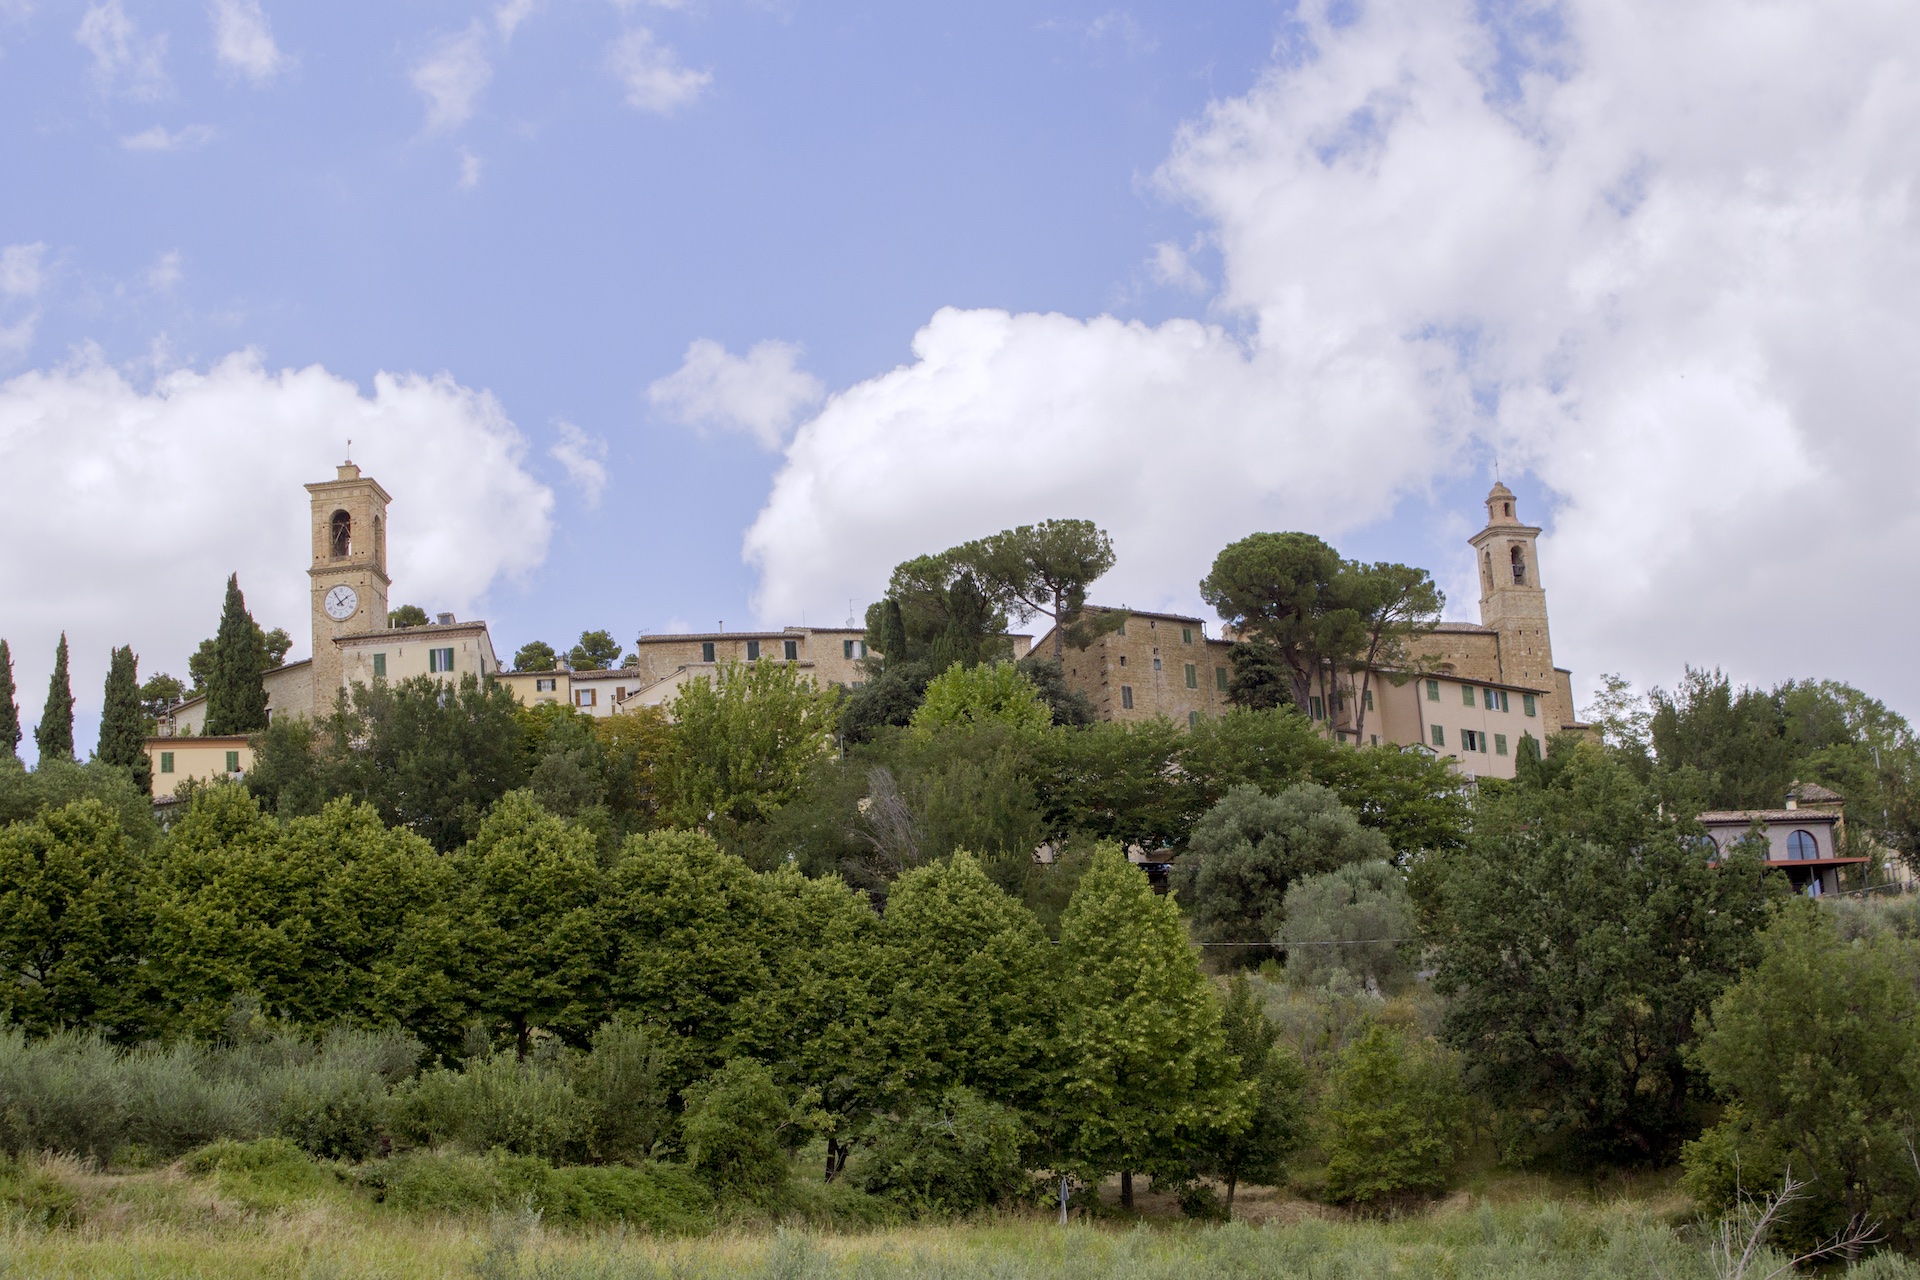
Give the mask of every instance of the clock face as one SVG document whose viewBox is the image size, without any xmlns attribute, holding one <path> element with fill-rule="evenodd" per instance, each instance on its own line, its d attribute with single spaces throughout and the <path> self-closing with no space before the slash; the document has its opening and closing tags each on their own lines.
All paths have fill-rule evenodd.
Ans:
<svg viewBox="0 0 1920 1280">
<path fill-rule="evenodd" d="M 353 616 L 358 606 L 357 594 L 351 586 L 341 584 L 329 590 L 324 599 L 324 607 L 328 616 L 336 621 L 343 621 Z"/>
</svg>

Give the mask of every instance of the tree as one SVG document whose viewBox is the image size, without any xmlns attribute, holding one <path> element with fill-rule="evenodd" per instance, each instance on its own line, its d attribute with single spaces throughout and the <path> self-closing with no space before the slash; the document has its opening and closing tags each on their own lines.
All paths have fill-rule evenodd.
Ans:
<svg viewBox="0 0 1920 1280">
<path fill-rule="evenodd" d="M 806 1135 L 792 1105 L 764 1065 L 747 1058 L 733 1058 L 707 1078 L 686 1089 L 683 1128 L 689 1166 L 713 1190 L 752 1199 L 766 1199 L 784 1190 L 792 1174 L 786 1154 Z"/>
<path fill-rule="evenodd" d="M 1687 1186 L 1707 1209 L 1731 1208 L 1741 1196 L 1776 1186 L 1789 1172 L 1808 1186 L 1781 1226 L 1795 1248 L 1838 1233 L 1856 1216 L 1875 1221 L 1890 1233 L 1895 1247 L 1910 1249 L 1920 1229 L 1920 1174 L 1912 1160 L 1913 1133 L 1920 1124 L 1920 1002 L 1911 983 L 1912 948 L 1885 936 L 1849 944 L 1839 937 L 1827 912 L 1803 901 L 1785 905 L 1763 935 L 1761 960 L 1715 1001 L 1696 1049 L 1716 1092 L 1730 1103 L 1724 1120 L 1683 1151 Z"/>
<path fill-rule="evenodd" d="M 886 596 L 867 610 L 867 636 L 870 652 L 882 656 L 882 665 L 903 662 L 928 662 L 934 671 L 943 671 L 957 662 L 967 666 L 1012 657 L 1007 635 L 1006 600 L 998 584 L 988 581 L 962 557 L 962 548 L 901 562 L 893 571 Z"/>
<path fill-rule="evenodd" d="M 142 717 L 150 737 L 158 726 L 186 696 L 186 686 L 177 678 L 165 673 L 156 673 L 148 678 L 139 688 L 138 694 Z"/>
<path fill-rule="evenodd" d="M 797 666 L 781 663 L 724 664 L 711 679 L 688 679 L 668 709 L 676 725 L 663 770 L 669 816 L 682 826 L 758 823 L 795 796 L 811 762 L 829 747 L 837 719 L 837 690 L 817 687 Z"/>
<path fill-rule="evenodd" d="M 558 663 L 558 656 L 552 646 L 543 641 L 535 640 L 522 645 L 515 655 L 513 669 L 517 672 L 546 671 L 554 670 Z"/>
<path fill-rule="evenodd" d="M 1305 985 L 1321 985 L 1336 975 L 1346 975 L 1374 995 L 1395 994 L 1411 981 L 1416 926 L 1403 872 L 1387 862 L 1356 862 L 1297 881 L 1286 891 L 1284 919 L 1277 938 L 1287 951 L 1287 976 Z"/>
<path fill-rule="evenodd" d="M 404 604 L 389 612 L 388 626 L 395 629 L 430 625 L 430 616 L 423 607 L 412 604 Z"/>
<path fill-rule="evenodd" d="M 1072 686 L 1068 681 L 1061 660 L 1030 655 L 1017 661 L 1016 668 L 1030 681 L 1049 710 L 1052 724 L 1062 727 L 1079 727 L 1092 724 L 1095 719 L 1093 707 L 1086 694 Z"/>
<path fill-rule="evenodd" d="M 17 758 L 17 751 L 22 735 L 10 649 L 4 639 L 0 639 L 0 745 L 4 746 L 6 753 Z"/>
<path fill-rule="evenodd" d="M 1391 562 L 1364 563 L 1352 560 L 1343 566 L 1340 586 L 1347 605 L 1359 615 L 1364 647 L 1337 657 L 1348 676 L 1348 695 L 1353 699 L 1352 725 L 1356 743 L 1365 742 L 1364 729 L 1372 676 L 1379 667 L 1401 671 L 1419 665 L 1409 646 L 1436 627 L 1444 606 L 1444 597 L 1425 570 Z M 1357 676 L 1358 691 L 1351 688 Z"/>
<path fill-rule="evenodd" d="M 1221 1014 L 1227 1050 L 1238 1061 L 1240 1078 L 1250 1087 L 1248 1106 L 1240 1122 L 1209 1136 L 1203 1146 L 1198 1171 L 1222 1176 L 1227 1182 L 1226 1208 L 1229 1215 L 1241 1180 L 1276 1186 L 1285 1179 L 1286 1163 L 1304 1142 L 1308 1132 L 1306 1105 L 1309 1078 L 1297 1051 L 1279 1041 L 1279 1029 L 1266 1016 L 1246 974 L 1235 975 Z"/>
<path fill-rule="evenodd" d="M 970 668 L 956 664 L 928 684 L 923 701 L 912 717 L 911 725 L 919 733 L 930 733 L 940 729 L 988 723 L 1002 723 L 1018 730 L 1039 731 L 1050 725 L 1053 717 L 1031 682 L 1011 663 L 984 663 Z"/>
<path fill-rule="evenodd" d="M 1252 786 L 1235 787 L 1196 825 L 1180 862 L 1187 903 L 1198 931 L 1207 941 L 1258 944 L 1275 940 L 1286 918 L 1285 904 L 1289 888 L 1300 879 L 1356 862 L 1388 859 L 1393 855 L 1386 837 L 1362 826 L 1331 789 L 1303 781 L 1272 797 Z M 1237 960 L 1256 963 L 1265 953 L 1256 946 Z"/>
<path fill-rule="evenodd" d="M 1053 622 L 1052 658 L 1061 660 L 1067 642 L 1082 650 L 1102 634 L 1124 624 L 1125 612 L 1103 611 L 1089 619 L 1085 604 L 1089 585 L 1112 568 L 1116 560 L 1109 536 L 1088 520 L 1053 519 L 1034 526 L 1023 526 L 957 547 L 952 555 L 971 569 L 993 597 L 1006 600 L 1021 622 L 1040 614 Z"/>
<path fill-rule="evenodd" d="M 1277 647 L 1262 640 L 1241 640 L 1232 644 L 1227 655 L 1232 674 L 1227 689 L 1229 702 L 1236 707 L 1252 711 L 1267 711 L 1285 707 L 1298 709 L 1291 677 Z"/>
<path fill-rule="evenodd" d="M 1550 787 L 1480 792 L 1466 847 L 1415 864 L 1413 881 L 1432 949 L 1436 989 L 1453 998 L 1442 1032 L 1497 1104 L 1536 1115 L 1541 1136 L 1596 1158 L 1643 1158 L 1667 1152 L 1684 1133 L 1700 1085 L 1685 1053 L 1697 1018 L 1760 952 L 1756 937 L 1783 885 L 1744 850 L 1714 861 L 1701 854 L 1698 826 L 1601 748 L 1590 742 L 1569 753 Z"/>
<path fill-rule="evenodd" d="M 217 637 L 203 640 L 188 660 L 192 694 L 204 694 L 212 679 L 220 650 Z M 264 656 L 264 671 L 283 666 L 285 654 L 291 649 L 292 641 L 285 629 L 276 627 L 270 631 L 260 628 L 256 622 L 254 626 L 261 652 Z"/>
<path fill-rule="evenodd" d="M 150 790 L 151 762 L 144 748 L 148 727 L 140 702 L 137 675 L 137 659 L 130 646 L 113 649 L 103 695 L 103 709 L 99 740 L 95 755 L 103 763 L 127 769 L 137 785 Z"/>
<path fill-rule="evenodd" d="M 1431 1042 L 1411 1043 L 1401 1034 L 1376 1023 L 1341 1054 L 1329 1078 L 1322 1145 L 1328 1159 L 1327 1192 L 1333 1200 L 1365 1205 L 1409 1193 L 1431 1193 L 1445 1188 L 1447 1171 L 1458 1151 L 1466 1104 L 1456 1068 Z"/>
<path fill-rule="evenodd" d="M 207 711 L 204 729 L 208 735 L 247 734 L 267 727 L 267 701 L 262 676 L 269 663 L 262 633 L 248 612 L 235 574 L 228 581 L 220 625 L 215 638 L 211 666 L 206 678 Z"/>
<path fill-rule="evenodd" d="M 1062 1075 L 1056 1114 L 1062 1159 L 1092 1177 L 1120 1171 L 1122 1204 L 1131 1210 L 1133 1171 L 1178 1171 L 1191 1154 L 1201 1134 L 1233 1127 L 1248 1105 L 1231 1053 L 1227 1052 L 1218 1003 L 1189 946 L 1173 899 L 1156 895 L 1143 872 L 1128 863 L 1117 846 L 1098 849 L 1063 918 L 1059 950 Z"/>
<path fill-rule="evenodd" d="M 591 630 L 582 632 L 579 640 L 568 655 L 568 662 L 572 669 L 585 671 L 610 669 L 619 662 L 622 652 L 622 645 L 606 630 Z"/>
<path fill-rule="evenodd" d="M 35 741 L 41 762 L 50 760 L 69 761 L 74 758 L 73 729 L 73 703 L 68 674 L 68 644 L 63 631 L 57 647 L 55 665 L 49 681 L 48 694 L 41 719 L 35 730 Z"/>
<path fill-rule="evenodd" d="M 0 1011 L 6 1021 L 39 1036 L 68 1028 L 98 1031 L 112 1038 L 131 1038 L 144 1027 L 146 1006 L 140 981 L 145 935 L 139 859 L 112 810 L 97 800 L 85 800 L 41 811 L 36 817 L 0 829 L 0 974 Z"/>
<path fill-rule="evenodd" d="M 1246 641 L 1267 645 L 1286 673 L 1295 704 L 1304 711 L 1333 663 L 1364 648 L 1367 624 L 1346 590 L 1346 566 L 1332 547 L 1310 534 L 1292 532 L 1252 534 L 1222 549 L 1200 587 L 1201 596 Z"/>
<path fill-rule="evenodd" d="M 890 1195 L 917 1210 L 958 1213 L 1015 1200 L 1032 1186 L 1022 1156 L 1029 1134 L 1019 1112 L 984 1098 L 975 1090 L 957 1086 L 933 1100 L 915 1106 L 880 1135 L 870 1156 L 861 1166 L 863 1189 L 871 1194 Z"/>
</svg>

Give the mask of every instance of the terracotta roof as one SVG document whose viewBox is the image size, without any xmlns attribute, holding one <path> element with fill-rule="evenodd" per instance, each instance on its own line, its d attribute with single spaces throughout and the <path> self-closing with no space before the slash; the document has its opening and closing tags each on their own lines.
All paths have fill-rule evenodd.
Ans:
<svg viewBox="0 0 1920 1280">
<path fill-rule="evenodd" d="M 1803 782 L 1795 782 L 1789 789 L 1788 794 L 1803 804 L 1817 803 L 1822 804 L 1844 802 L 1844 796 L 1817 783 Z"/>
<path fill-rule="evenodd" d="M 227 743 L 247 743 L 251 735 L 240 734 L 236 735 L 186 735 L 148 738 L 143 741 L 148 748 L 177 749 L 183 745 Z"/>
<path fill-rule="evenodd" d="M 1704 825 L 1750 825 L 1756 819 L 1769 824 L 1775 823 L 1784 824 L 1799 822 L 1810 824 L 1832 824 L 1840 821 L 1840 814 L 1804 809 L 1768 809 L 1741 811 L 1717 811 L 1699 814 L 1698 820 Z"/>
<path fill-rule="evenodd" d="M 461 632 L 483 632 L 488 629 L 485 621 L 470 621 L 446 624 L 434 623 L 402 628 L 391 628 L 369 632 L 344 634 L 333 638 L 335 644 L 364 641 L 403 640 L 407 638 Z"/>
</svg>

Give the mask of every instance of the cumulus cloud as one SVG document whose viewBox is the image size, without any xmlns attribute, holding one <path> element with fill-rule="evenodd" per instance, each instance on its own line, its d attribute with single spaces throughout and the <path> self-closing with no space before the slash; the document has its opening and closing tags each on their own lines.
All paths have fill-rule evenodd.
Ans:
<svg viewBox="0 0 1920 1280">
<path fill-rule="evenodd" d="M 38 294 L 43 280 L 43 260 L 47 247 L 43 241 L 9 245 L 0 250 L 0 294 L 10 298 L 32 298 Z"/>
<path fill-rule="evenodd" d="M 44 275 L 43 261 L 47 246 L 42 241 L 10 245 L 0 249 L 0 360 L 12 361 L 21 358 L 30 350 L 37 328 L 39 314 L 34 304 L 42 287 Z"/>
<path fill-rule="evenodd" d="M 183 256 L 179 250 L 170 250 L 163 253 L 147 271 L 144 278 L 148 288 L 156 293 L 170 291 L 183 277 L 182 264 Z"/>
<path fill-rule="evenodd" d="M 463 146 L 459 151 L 460 163 L 460 173 L 456 185 L 463 190 L 471 190 L 478 185 L 485 164 L 484 159 Z"/>
<path fill-rule="evenodd" d="M 711 73 L 689 69 L 681 65 L 674 50 L 658 42 L 645 27 L 634 27 L 623 33 L 609 49 L 608 67 L 626 88 L 625 99 L 628 105 L 642 111 L 666 114 L 693 100 L 712 80 Z"/>
<path fill-rule="evenodd" d="M 211 11 L 214 27 L 216 55 L 222 64 L 244 75 L 255 85 L 265 85 L 291 66 L 292 60 L 279 49 L 259 0 L 213 0 Z"/>
<path fill-rule="evenodd" d="M 163 65 L 167 41 L 165 34 L 143 37 L 134 21 L 126 14 L 120 0 L 102 0 L 87 7 L 74 38 L 93 55 L 95 80 L 104 93 L 119 92 L 130 98 L 149 100 L 165 97 L 171 90 Z"/>
<path fill-rule="evenodd" d="M 1171 242 L 1163 242 L 1155 245 L 1149 264 L 1155 278 L 1162 283 L 1187 291 L 1197 293 L 1205 291 L 1208 282 L 1192 263 L 1186 250 Z"/>
<path fill-rule="evenodd" d="M 1193 585 L 1223 542 L 1257 528 L 1309 528 L 1338 539 L 1497 453 L 1536 517 L 1550 517 L 1542 558 L 1562 664 L 1670 681 L 1682 662 L 1719 662 L 1752 680 L 1813 672 L 1857 680 L 1920 709 L 1920 680 L 1890 639 L 1920 625 L 1920 605 L 1900 586 L 1920 574 L 1920 248 L 1913 196 L 1920 169 L 1920 10 L 1889 0 L 1824 11 L 1743 0 L 1566 0 L 1549 35 L 1531 10 L 1459 0 L 1304 3 L 1279 60 L 1246 95 L 1219 103 L 1178 135 L 1159 180 L 1205 221 L 1223 273 L 1210 307 L 1232 330 L 1181 319 L 1157 326 L 1059 316 L 940 311 L 915 339 L 913 363 L 839 393 L 799 431 L 745 549 L 762 574 L 758 606 L 769 619 L 876 591 L 900 557 L 1017 522 L 1063 513 L 1097 518 L 1114 532 L 1121 560 L 1102 598 L 1198 608 Z M 1431 568 L 1470 584 L 1464 548 Z"/>
<path fill-rule="evenodd" d="M 429 133 L 456 128 L 470 119 L 476 109 L 479 96 L 491 80 L 492 68 L 485 26 L 476 20 L 465 31 L 441 40 L 411 71 L 411 81 L 427 102 L 426 128 Z"/>
<path fill-rule="evenodd" d="M 607 446 L 605 441 L 589 435 L 575 424 L 561 420 L 557 425 L 561 439 L 548 450 L 549 456 L 559 463 L 566 472 L 570 482 L 580 490 L 584 505 L 590 509 L 597 507 L 608 481 L 606 466 Z"/>
<path fill-rule="evenodd" d="M 679 370 L 649 385 L 648 400 L 668 418 L 704 430 L 736 431 L 748 434 L 768 449 L 778 449 L 799 413 L 820 402 L 825 390 L 820 380 L 798 367 L 802 349 L 796 344 L 767 339 L 751 347 L 744 357 L 732 355 L 718 342 L 703 338 L 690 343 Z"/>
<path fill-rule="evenodd" d="M 124 149 L 138 151 L 165 152 L 195 149 L 211 141 L 217 135 L 211 125 L 187 125 L 176 131 L 170 131 L 163 126 L 156 125 L 137 133 L 122 137 L 121 144 Z"/>
<path fill-rule="evenodd" d="M 73 686 L 84 711 L 96 712 L 109 648 L 130 643 L 141 656 L 141 671 L 185 674 L 187 654 L 214 629 L 227 574 L 237 572 L 255 618 L 293 634 L 296 658 L 307 654 L 309 533 L 305 482 L 330 478 L 352 439 L 354 460 L 393 495 L 389 552 L 396 596 L 468 615 L 496 583 L 524 574 L 546 558 L 554 495 L 525 470 L 526 442 L 494 398 L 442 376 L 378 374 L 370 394 L 318 366 L 272 372 L 254 352 L 231 355 L 204 372 L 176 370 L 143 389 L 92 352 L 61 368 L 33 371 L 0 384 L 0 471 L 14 479 L 13 493 L 0 508 L 0 539 L 13 548 L 59 542 L 61 554 L 0 556 L 0 598 L 8 599 L 7 634 L 19 667 L 20 704 L 30 720 L 39 706 L 59 633 L 65 629 L 74 649 Z"/>
</svg>

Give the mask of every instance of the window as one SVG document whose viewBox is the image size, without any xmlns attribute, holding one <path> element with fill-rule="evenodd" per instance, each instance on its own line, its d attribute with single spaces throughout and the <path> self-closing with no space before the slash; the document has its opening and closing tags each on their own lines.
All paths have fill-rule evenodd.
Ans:
<svg viewBox="0 0 1920 1280">
<path fill-rule="evenodd" d="M 1324 717 L 1323 701 L 1320 696 L 1314 695 L 1309 698 L 1309 711 L 1311 719 L 1318 720 Z"/>
<path fill-rule="evenodd" d="M 1494 734 L 1494 753 L 1498 755 L 1504 756 L 1509 754 L 1507 736 L 1503 734 Z"/>
<path fill-rule="evenodd" d="M 1429 678 L 1426 682 L 1426 692 L 1428 700 L 1436 702 L 1440 701 L 1440 690 L 1439 681 Z"/>
<path fill-rule="evenodd" d="M 330 555 L 337 558 L 349 556 L 351 549 L 351 516 L 344 510 L 336 510 L 330 518 Z"/>
<path fill-rule="evenodd" d="M 1525 559 L 1522 548 L 1516 543 L 1510 547 L 1510 557 L 1513 580 L 1516 585 L 1525 585 L 1526 579 Z"/>
<path fill-rule="evenodd" d="M 783 640 L 783 656 L 788 661 L 795 661 L 798 657 L 798 640 Z"/>
<path fill-rule="evenodd" d="M 757 661 L 760 657 L 760 642 L 757 640 L 748 640 L 746 643 L 746 657 L 748 661 Z"/>
<path fill-rule="evenodd" d="M 1463 685 L 1462 688 L 1464 706 L 1471 707 L 1475 705 L 1475 694 L 1474 687 L 1470 685 Z"/>
<path fill-rule="evenodd" d="M 1193 644 L 1193 632 L 1191 627 L 1183 627 L 1181 632 L 1182 644 Z"/>
<path fill-rule="evenodd" d="M 1438 724 L 1431 726 L 1431 733 L 1432 745 L 1436 747 L 1443 747 L 1446 745 L 1445 741 L 1444 728 Z"/>
<path fill-rule="evenodd" d="M 536 692 L 552 692 L 557 690 L 557 678 L 551 677 L 536 678 Z"/>
<path fill-rule="evenodd" d="M 1716 859 L 1720 853 L 1720 848 L 1716 840 L 1711 835 L 1701 835 L 1693 841 L 1694 846 L 1698 852 L 1711 861 Z"/>
<path fill-rule="evenodd" d="M 1536 716 L 1537 712 L 1535 695 L 1531 694 L 1523 694 L 1523 710 L 1525 715 L 1531 717 Z"/>
<path fill-rule="evenodd" d="M 1483 744 L 1485 735 L 1473 730 L 1461 730 L 1461 750 L 1468 752 L 1472 752 L 1484 750 Z"/>
<path fill-rule="evenodd" d="M 597 704 L 597 690 L 590 688 L 574 689 L 574 702 L 577 707 L 591 707 Z"/>
<path fill-rule="evenodd" d="M 1188 689 L 1198 689 L 1197 666 L 1192 663 L 1186 663 L 1184 667 L 1184 683 Z"/>
<path fill-rule="evenodd" d="M 1123 638 L 1127 635 L 1126 624 L 1124 619 L 1118 626 L 1116 634 Z"/>
<path fill-rule="evenodd" d="M 1226 692 L 1229 686 L 1229 673 L 1227 667 L 1216 667 L 1216 690 Z"/>
<path fill-rule="evenodd" d="M 1123 654 L 1119 658 L 1119 666 L 1123 668 L 1127 667 L 1127 656 Z"/>
<path fill-rule="evenodd" d="M 431 673 L 444 673 L 451 672 L 454 667 L 454 649 L 448 648 L 429 649 L 429 667 Z"/>
<path fill-rule="evenodd" d="M 1123 709 L 1132 709 L 1134 705 L 1133 692 L 1131 686 L 1122 685 L 1120 690 L 1121 694 L 1121 700 Z"/>
<path fill-rule="evenodd" d="M 1510 711 L 1510 706 L 1508 692 L 1504 690 L 1499 690 L 1497 700 L 1498 710 L 1504 713 Z"/>
<path fill-rule="evenodd" d="M 372 655 L 372 670 L 374 678 L 384 678 L 387 674 L 386 655 L 383 651 Z"/>
<path fill-rule="evenodd" d="M 1486 710 L 1495 710 L 1497 706 L 1497 698 L 1496 691 L 1490 687 L 1482 690 L 1484 697 L 1484 705 Z"/>
<path fill-rule="evenodd" d="M 1794 860 L 1811 860 L 1820 857 L 1818 842 L 1812 832 L 1803 829 L 1790 832 L 1787 841 L 1788 857 Z"/>
<path fill-rule="evenodd" d="M 1372 689 L 1368 689 L 1364 692 L 1363 699 L 1364 709 L 1369 712 L 1374 711 L 1374 698 Z"/>
<path fill-rule="evenodd" d="M 711 663 L 715 662 L 715 646 L 714 642 L 708 641 L 701 644 L 701 661 L 705 663 Z"/>
<path fill-rule="evenodd" d="M 1155 657 L 1152 661 L 1153 670 L 1158 671 L 1162 670 L 1162 661 L 1159 657 Z"/>
<path fill-rule="evenodd" d="M 862 659 L 868 656 L 868 649 L 865 640 L 856 641 L 856 648 L 857 656 Z"/>
<path fill-rule="evenodd" d="M 1377 747 L 1380 741 L 1378 734 L 1370 734 L 1370 745 Z"/>
<path fill-rule="evenodd" d="M 174 753 L 170 751 L 162 751 L 160 755 L 160 773 L 174 773 Z"/>
<path fill-rule="evenodd" d="M 225 753 L 225 769 L 228 774 L 240 772 L 240 756 L 238 750 L 230 750 Z"/>
<path fill-rule="evenodd" d="M 1189 712 L 1188 720 L 1190 729 L 1197 728 L 1200 717 L 1199 712 L 1197 710 Z"/>
<path fill-rule="evenodd" d="M 849 660 L 854 659 L 854 641 L 850 639 L 843 641 L 843 658 Z"/>
</svg>

